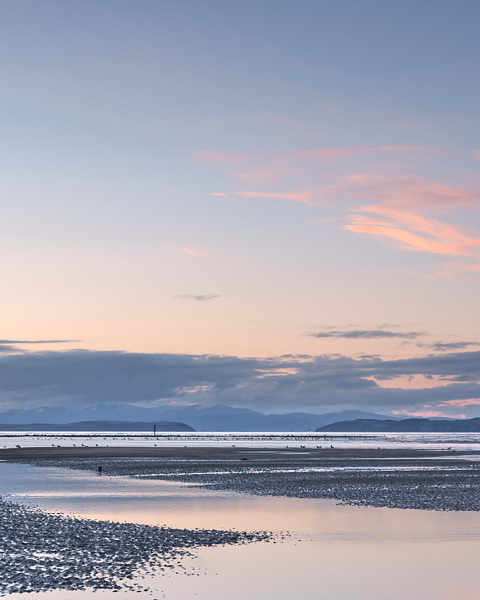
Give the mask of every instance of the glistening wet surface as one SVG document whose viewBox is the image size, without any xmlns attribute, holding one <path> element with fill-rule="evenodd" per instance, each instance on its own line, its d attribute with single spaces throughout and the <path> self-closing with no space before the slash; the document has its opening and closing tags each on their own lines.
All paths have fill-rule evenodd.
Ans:
<svg viewBox="0 0 480 600">
<path fill-rule="evenodd" d="M 103 476 L 84 471 L 3 463 L 0 467 L 0 493 L 49 510 L 56 510 L 84 517 L 181 528 L 191 528 L 288 531 L 291 536 L 279 536 L 275 543 L 258 542 L 246 545 L 200 548 L 195 550 L 195 556 L 183 558 L 179 567 L 156 574 L 142 573 L 135 581 L 140 588 L 116 592 L 109 590 L 71 592 L 62 590 L 28 596 L 68 600 L 72 598 L 151 598 L 216 600 L 222 598 L 261 598 L 290 599 L 299 594 L 321 596 L 332 600 L 389 598 L 394 600 L 429 598 L 444 600 L 471 600 L 480 598 L 476 559 L 480 537 L 480 518 L 478 513 L 425 511 L 338 506 L 332 501 L 310 499 L 258 497 L 186 486 L 180 483 Z M 24 594 L 10 594 L 10 598 L 25 598 Z"/>
<path fill-rule="evenodd" d="M 194 447 L 201 448 L 218 447 L 232 447 L 251 448 L 257 451 L 262 448 L 284 450 L 304 448 L 316 449 L 333 447 L 338 448 L 382 448 L 444 450 L 480 450 L 480 433 L 334 433 L 306 432 L 200 432 L 162 433 L 155 436 L 151 434 L 134 432 L 54 432 L 0 431 L 0 449 L 15 448 L 19 449 L 32 448 L 110 448 L 130 446 L 146 449 L 165 447 L 173 448 Z"/>
</svg>

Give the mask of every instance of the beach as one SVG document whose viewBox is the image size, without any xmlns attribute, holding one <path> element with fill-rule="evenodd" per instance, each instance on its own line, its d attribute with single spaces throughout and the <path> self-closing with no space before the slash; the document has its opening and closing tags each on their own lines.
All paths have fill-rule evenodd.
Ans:
<svg viewBox="0 0 480 600">
<path fill-rule="evenodd" d="M 366 506 L 431 510 L 480 511 L 480 450 L 445 450 L 386 448 L 296 448 L 220 447 L 212 445 L 208 447 L 123 447 L 15 448 L 0 450 L 0 459 L 44 466 L 57 466 L 94 471 L 113 476 L 120 475 L 139 478 L 169 479 L 201 485 L 207 488 L 259 495 L 333 499 L 342 503 Z"/>
<path fill-rule="evenodd" d="M 55 589 L 74 591 L 89 588 L 97 590 L 101 589 L 141 591 L 142 587 L 136 581 L 140 572 L 179 568 L 180 559 L 196 548 L 207 546 L 244 543 L 268 539 L 268 534 L 256 533 L 177 529 L 79 518 L 51 513 L 11 502 L 0 500 L 1 554 L 2 558 L 0 594 L 39 592 Z"/>
<path fill-rule="evenodd" d="M 53 468 L 63 472 L 95 477 L 96 488 L 104 482 L 131 481 L 131 487 L 178 482 L 198 490 L 199 495 L 206 490 L 240 493 L 241 497 L 286 498 L 304 501 L 319 499 L 343 505 L 381 509 L 415 509 L 419 512 L 473 513 L 480 510 L 480 452 L 476 450 L 432 450 L 405 448 L 371 448 L 293 447 L 289 448 L 205 446 L 172 446 L 142 447 L 127 445 L 120 446 L 0 448 L 0 460 L 14 469 L 33 465 L 46 474 Z M 275 541 L 279 534 L 266 531 L 268 523 L 250 530 L 184 528 L 124 522 L 102 518 L 88 518 L 37 508 L 9 499 L 7 494 L 0 503 L 1 553 L 5 557 L 0 594 L 6 594 L 55 590 L 120 590 L 137 594 L 145 592 L 139 581 L 139 574 L 179 572 L 188 556 L 202 548 L 235 546 L 239 544 Z M 181 573 L 194 574 L 194 569 Z"/>
<path fill-rule="evenodd" d="M 273 535 L 263 531 L 233 531 L 196 529 L 191 530 L 94 519 L 79 518 L 10 501 L 7 496 L 0 498 L 0 554 L 2 561 L 0 584 L 0 595 L 44 592 L 51 590 L 77 591 L 84 590 L 128 590 L 139 594 L 144 589 L 137 581 L 140 573 L 178 569 L 182 559 L 200 547 L 240 544 L 269 540 Z M 65 466 L 76 469 L 81 462 L 84 467 L 98 471 L 98 460 L 123 458 L 127 465 L 134 456 L 148 458 L 149 453 L 140 448 L 76 448 L 64 449 L 52 448 L 41 448 L 0 450 L 0 462 L 18 462 L 40 466 Z M 89 468 L 84 460 L 91 461 Z M 192 571 L 184 575 L 194 575 Z"/>
</svg>

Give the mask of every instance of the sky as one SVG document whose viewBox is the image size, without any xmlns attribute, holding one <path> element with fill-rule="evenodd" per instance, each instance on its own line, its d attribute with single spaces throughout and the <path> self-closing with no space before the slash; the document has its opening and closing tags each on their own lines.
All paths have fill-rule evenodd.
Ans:
<svg viewBox="0 0 480 600">
<path fill-rule="evenodd" d="M 0 6 L 0 270 L 1 276 L 0 411 L 47 406 L 83 406 L 124 403 L 152 406 L 219 403 L 273 412 L 306 411 L 319 413 L 352 408 L 402 415 L 480 417 L 480 121 L 479 117 L 480 5 L 476 0 L 202 0 L 4 0 Z"/>
</svg>

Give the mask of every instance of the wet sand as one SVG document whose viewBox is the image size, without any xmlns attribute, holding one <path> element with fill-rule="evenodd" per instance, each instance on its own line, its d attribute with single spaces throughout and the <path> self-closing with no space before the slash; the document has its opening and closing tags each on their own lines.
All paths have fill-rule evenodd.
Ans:
<svg viewBox="0 0 480 600">
<path fill-rule="evenodd" d="M 39 592 L 55 589 L 71 590 L 104 589 L 142 591 L 142 586 L 135 581 L 139 574 L 146 572 L 164 571 L 181 568 L 181 558 L 197 547 L 245 543 L 268 539 L 267 533 L 206 530 L 189 530 L 77 518 L 48 512 L 1 499 L 0 504 L 0 552 L 1 560 L 0 595 L 11 593 Z M 194 575 L 186 571 L 185 575 Z"/>
<path fill-rule="evenodd" d="M 187 576 L 196 573 L 183 570 L 181 558 L 198 548 L 208 546 L 240 544 L 271 540 L 274 536 L 267 532 L 249 532 L 199 529 L 191 530 L 80 518 L 46 511 L 0 498 L 0 595 L 55 590 L 94 590 L 107 589 L 141 592 L 143 588 L 138 577 L 145 573 L 176 571 L 181 570 Z M 86 461 L 90 461 L 90 468 L 98 470 L 98 461 L 119 455 L 114 449 L 102 448 L 97 449 L 75 448 L 66 452 L 56 448 L 41 450 L 34 448 L 27 451 L 20 449 L 1 451 L 0 460 L 33 464 L 78 467 L 77 460 L 87 469 Z M 133 457 L 146 454 L 134 448 L 119 452 L 124 460 L 131 461 Z"/>
<path fill-rule="evenodd" d="M 267 496 L 335 499 L 340 503 L 365 506 L 433 510 L 480 511 L 480 452 L 429 451 L 402 449 L 387 450 L 318 448 L 314 449 L 270 449 L 210 447 L 157 447 L 149 448 L 127 447 L 83 447 L 53 448 L 17 448 L 0 450 L 0 460 L 44 466 L 64 467 L 99 472 L 100 466 L 102 475 L 175 480 L 217 489 Z M 178 561 L 193 548 L 207 545 L 247 543 L 270 538 L 268 533 L 227 531 L 185 530 L 83 519 L 50 513 L 1 499 L 0 504 L 0 553 L 2 560 L 0 595 L 16 592 L 41 591 L 52 589 L 121 589 L 140 591 L 141 587 L 135 581 L 136 574 L 146 570 L 181 568 Z"/>
<path fill-rule="evenodd" d="M 326 498 L 352 505 L 433 510 L 480 511 L 480 452 L 443 450 L 377 449 L 293 448 L 275 449 L 208 447 L 156 447 L 150 448 L 120 447 L 43 448 L 39 449 L 20 448 L 0 450 L 0 459 L 16 462 L 98 471 L 99 465 L 105 475 L 120 475 L 143 478 L 170 479 L 202 485 L 211 489 L 219 489 L 251 494 L 305 498 Z"/>
</svg>

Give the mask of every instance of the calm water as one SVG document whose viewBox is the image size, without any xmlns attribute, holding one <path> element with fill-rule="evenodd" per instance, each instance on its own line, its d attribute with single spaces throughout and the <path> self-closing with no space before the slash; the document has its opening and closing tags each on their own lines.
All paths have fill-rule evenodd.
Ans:
<svg viewBox="0 0 480 600">
<path fill-rule="evenodd" d="M 29 594 L 29 598 L 47 598 L 58 600 L 101 598 L 131 599 L 206 600 L 261 598 L 284 600 L 300 597 L 320 597 L 329 600 L 406 600 L 479 600 L 480 582 L 478 576 L 478 552 L 480 540 L 480 518 L 478 513 L 449 513 L 336 506 L 332 501 L 252 497 L 226 492 L 211 491 L 176 483 L 101 476 L 87 472 L 0 463 L 0 494 L 50 509 L 88 517 L 181 527 L 260 529 L 291 532 L 292 536 L 276 543 L 259 543 L 240 546 L 198 549 L 194 558 L 183 561 L 188 571 L 192 566 L 196 576 L 188 577 L 182 572 L 159 576 L 147 576 L 143 581 L 147 592 L 51 592 L 44 594 Z M 26 596 L 12 593 L 12 600 Z"/>
</svg>

